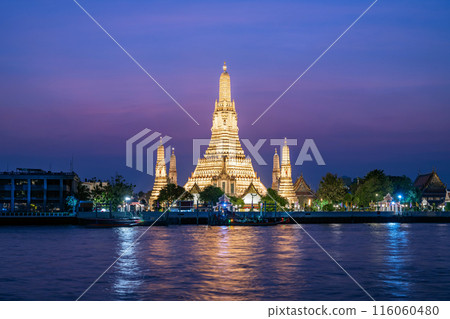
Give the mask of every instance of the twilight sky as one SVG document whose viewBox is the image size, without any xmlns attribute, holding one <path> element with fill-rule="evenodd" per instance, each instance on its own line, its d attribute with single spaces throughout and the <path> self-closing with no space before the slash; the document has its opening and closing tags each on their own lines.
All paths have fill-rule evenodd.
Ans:
<svg viewBox="0 0 450 319">
<path fill-rule="evenodd" d="M 125 166 L 125 141 L 145 127 L 173 137 L 169 144 L 176 148 L 179 183 L 183 185 L 192 171 L 192 138 L 209 138 L 214 101 L 218 96 L 218 82 L 223 62 L 227 62 L 237 111 L 241 138 L 249 138 L 254 144 L 260 138 L 298 138 L 301 145 L 306 137 L 314 139 L 327 165 L 318 167 L 315 162 L 293 167 L 294 178 L 302 173 L 315 189 L 326 171 L 353 177 L 365 175 L 370 169 L 384 169 L 387 174 L 415 177 L 419 171 L 425 173 L 435 167 L 445 183 L 450 183 L 450 2 L 442 0 L 380 0 L 255 126 L 250 124 L 373 2 L 364 0 L 344 1 L 319 0 L 311 1 L 209 1 L 79 0 L 80 4 L 198 120 L 199 127 L 150 79 L 125 54 L 72 0 L 48 1 L 2 1 L 0 8 L 0 171 L 21 167 L 66 170 L 73 155 L 75 170 L 83 179 L 93 177 L 106 178 L 118 172 L 137 185 L 137 190 L 151 190 L 154 178 Z M 273 148 L 267 140 L 260 151 L 269 166 L 253 165 L 265 185 L 270 186 Z M 300 146 L 291 148 L 291 161 L 296 160 Z"/>
</svg>

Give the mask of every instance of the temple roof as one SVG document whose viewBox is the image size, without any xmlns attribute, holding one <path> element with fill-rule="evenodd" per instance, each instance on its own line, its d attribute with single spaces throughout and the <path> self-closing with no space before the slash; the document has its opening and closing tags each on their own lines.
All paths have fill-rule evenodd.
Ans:
<svg viewBox="0 0 450 319">
<path fill-rule="evenodd" d="M 190 194 L 197 194 L 201 192 L 200 187 L 196 184 L 198 183 L 194 183 L 194 184 L 189 191 Z"/>
<path fill-rule="evenodd" d="M 424 187 L 430 178 L 432 174 L 433 173 L 428 173 L 430 174 L 426 174 L 418 175 L 414 183 L 414 186 L 420 188 Z"/>
<path fill-rule="evenodd" d="M 225 194 L 223 194 L 218 200 L 218 202 L 230 202 L 230 201 L 229 197 Z"/>
<path fill-rule="evenodd" d="M 441 193 L 446 193 L 446 185 L 441 181 L 439 177 L 435 171 L 431 171 L 433 172 L 426 174 L 418 175 L 414 183 L 414 187 L 418 187 L 417 188 L 424 193 L 432 192 Z"/>
<path fill-rule="evenodd" d="M 241 196 L 241 198 L 245 197 L 248 194 L 259 194 L 257 195 L 261 196 L 253 184 L 254 183 L 250 183 L 250 185 L 248 187 Z"/>
<path fill-rule="evenodd" d="M 296 181 L 294 185 L 294 190 L 297 196 L 314 196 L 314 193 L 304 179 L 302 173 L 301 175 Z"/>
</svg>

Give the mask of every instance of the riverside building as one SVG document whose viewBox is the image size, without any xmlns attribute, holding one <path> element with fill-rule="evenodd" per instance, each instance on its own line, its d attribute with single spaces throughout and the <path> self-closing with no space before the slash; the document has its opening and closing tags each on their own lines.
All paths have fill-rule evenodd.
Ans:
<svg viewBox="0 0 450 319">
<path fill-rule="evenodd" d="M 16 171 L 0 172 L 0 212 L 57 212 L 65 210 L 65 202 L 67 197 L 76 193 L 78 184 L 80 180 L 77 174 L 73 172 L 54 172 L 37 169 L 18 168 Z"/>
</svg>

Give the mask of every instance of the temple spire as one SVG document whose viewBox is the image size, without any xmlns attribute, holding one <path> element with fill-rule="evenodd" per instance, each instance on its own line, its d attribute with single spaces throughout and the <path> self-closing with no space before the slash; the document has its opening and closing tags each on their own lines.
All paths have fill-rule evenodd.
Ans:
<svg viewBox="0 0 450 319">
<path fill-rule="evenodd" d="M 280 166 L 279 155 L 277 154 L 277 150 L 275 147 L 275 153 L 273 157 L 273 163 L 272 182 L 272 189 L 278 191 L 280 176 Z"/>
<path fill-rule="evenodd" d="M 231 102 L 231 94 L 230 81 L 230 77 L 227 71 L 227 67 L 225 61 L 223 67 L 223 72 L 220 77 L 219 90 L 219 102 L 225 101 L 230 102 Z"/>
<path fill-rule="evenodd" d="M 160 140 L 160 144 L 157 149 L 157 156 L 155 168 L 155 178 L 153 187 L 149 201 L 149 205 L 152 206 L 157 199 L 160 193 L 161 189 L 167 185 L 168 179 L 166 170 L 165 159 L 165 150 L 161 137 Z"/>
<path fill-rule="evenodd" d="M 188 179 L 185 185 L 185 190 L 191 190 L 196 184 L 200 190 L 211 185 L 221 188 L 227 195 L 236 196 L 241 196 L 248 188 L 251 183 L 261 195 L 265 195 L 267 190 L 256 173 L 254 169 L 250 158 L 246 157 L 239 138 L 239 130 L 237 120 L 237 114 L 234 101 L 231 99 L 230 82 L 230 76 L 227 71 L 227 66 L 224 62 L 219 82 L 219 98 L 215 101 L 214 110 L 212 115 L 211 138 L 203 157 L 199 159 L 195 170 Z"/>
<path fill-rule="evenodd" d="M 283 147 L 282 148 L 282 155 L 280 172 L 279 187 L 278 192 L 280 196 L 284 197 L 288 200 L 289 204 L 294 204 L 298 201 L 294 189 L 292 179 L 292 173 L 290 161 L 290 156 L 289 147 L 287 143 L 287 138 L 285 138 Z"/>
<path fill-rule="evenodd" d="M 281 161 L 282 159 L 282 166 L 283 164 L 287 165 L 290 165 L 290 157 L 289 146 L 287 144 L 287 139 L 285 136 L 284 143 L 282 150 L 282 156 Z"/>
<path fill-rule="evenodd" d="M 172 153 L 170 158 L 169 175 L 169 179 L 170 183 L 177 185 L 177 175 L 176 162 L 176 158 L 174 152 L 174 148 L 172 148 Z"/>
</svg>

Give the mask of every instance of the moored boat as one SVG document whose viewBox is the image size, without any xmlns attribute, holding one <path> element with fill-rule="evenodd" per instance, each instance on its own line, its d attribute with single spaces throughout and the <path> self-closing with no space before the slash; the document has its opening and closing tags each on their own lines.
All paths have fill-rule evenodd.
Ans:
<svg viewBox="0 0 450 319">
<path fill-rule="evenodd" d="M 111 219 L 103 218 L 89 218 L 79 219 L 80 224 L 84 225 L 85 227 L 94 228 L 100 228 L 123 227 L 131 227 L 139 225 L 143 222 L 140 218 L 136 217 L 130 218 L 109 218 Z"/>
<path fill-rule="evenodd" d="M 283 218 L 271 219 L 260 217 L 262 216 L 251 218 L 244 218 L 236 216 L 232 216 L 231 214 L 217 214 L 212 217 L 209 222 L 210 225 L 227 226 L 273 226 L 281 224 L 285 224 L 289 222 L 289 218 Z"/>
<path fill-rule="evenodd" d="M 266 219 L 267 220 L 250 219 L 252 220 L 237 220 L 231 219 L 228 224 L 230 226 L 273 226 L 287 223 L 287 221 L 284 217 L 280 220 L 276 220 L 270 221 Z"/>
</svg>

